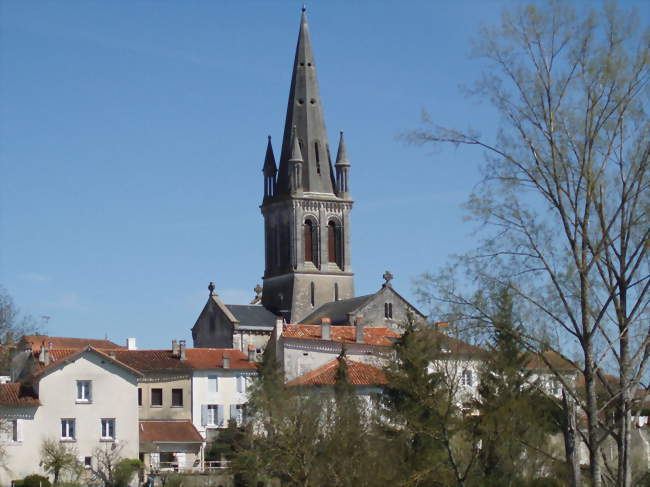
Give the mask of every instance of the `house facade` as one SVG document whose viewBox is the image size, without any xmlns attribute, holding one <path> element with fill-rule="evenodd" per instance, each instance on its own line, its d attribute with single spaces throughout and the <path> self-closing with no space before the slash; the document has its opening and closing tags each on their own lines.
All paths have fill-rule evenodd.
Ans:
<svg viewBox="0 0 650 487">
<path fill-rule="evenodd" d="M 112 448 L 118 444 L 124 457 L 137 459 L 139 448 L 137 406 L 137 382 L 142 373 L 89 346 L 83 350 L 71 353 L 63 360 L 55 361 L 42 367 L 20 383 L 1 384 L 0 416 L 11 423 L 11 439 L 6 446 L 6 467 L 0 470 L 0 485 L 9 485 L 11 481 L 33 473 L 43 473 L 38 453 L 44 440 L 51 440 L 68 445 L 81 462 L 90 470 L 95 467 L 97 449 Z"/>
</svg>

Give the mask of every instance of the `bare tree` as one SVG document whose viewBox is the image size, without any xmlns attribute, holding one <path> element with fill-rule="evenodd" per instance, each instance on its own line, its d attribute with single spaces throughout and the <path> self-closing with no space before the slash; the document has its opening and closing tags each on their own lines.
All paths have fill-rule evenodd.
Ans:
<svg viewBox="0 0 650 487">
<path fill-rule="evenodd" d="M 70 475 L 75 481 L 79 477 L 81 472 L 83 471 L 83 467 L 77 459 L 77 450 L 71 445 L 59 441 L 53 438 L 48 438 L 43 440 L 40 453 L 42 465 L 45 471 L 53 475 L 53 484 L 58 485 L 63 475 Z"/>
<path fill-rule="evenodd" d="M 581 396 L 567 383 L 565 389 L 587 416 L 585 441 L 589 450 L 591 486 L 600 487 L 605 477 L 620 487 L 631 485 L 630 456 L 631 403 L 635 391 L 646 377 L 650 348 L 649 305 L 650 195 L 649 187 L 650 123 L 645 109 L 648 99 L 650 32 L 640 32 L 638 18 L 607 3 L 602 11 L 575 12 L 570 5 L 554 2 L 547 9 L 529 5 L 503 14 L 501 26 L 482 30 L 476 53 L 489 64 L 473 94 L 490 99 L 504 121 L 494 143 L 477 134 L 438 127 L 425 117 L 425 127 L 406 136 L 416 144 L 449 143 L 479 147 L 487 153 L 483 183 L 469 199 L 468 208 L 486 232 L 478 250 L 457 262 L 466 274 L 487 287 L 509 286 L 517 303 L 537 323 L 549 327 L 528 332 L 529 345 L 539 345 L 553 334 L 563 343 L 578 350 L 586 395 Z M 481 302 L 467 287 L 459 284 L 432 292 L 467 318 L 478 320 L 487 318 Z M 613 437 L 618 445 L 617 465 L 604 460 L 603 441 Z M 616 423 L 607 422 L 603 412 L 616 406 Z M 616 384 L 604 379 L 605 372 L 616 373 Z M 607 394 L 601 399 L 596 390 L 604 384 Z"/>
</svg>

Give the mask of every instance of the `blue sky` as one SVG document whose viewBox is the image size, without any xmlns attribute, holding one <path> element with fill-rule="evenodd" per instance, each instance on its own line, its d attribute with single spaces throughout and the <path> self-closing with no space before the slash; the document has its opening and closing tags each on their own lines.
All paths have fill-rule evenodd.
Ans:
<svg viewBox="0 0 650 487">
<path fill-rule="evenodd" d="M 212 279 L 225 302 L 248 303 L 263 272 L 262 218 L 259 209 L 263 187 L 261 171 L 267 135 L 272 135 L 278 157 L 301 6 L 300 2 L 114 1 L 18 2 L 0 1 L 0 280 L 24 313 L 50 317 L 45 332 L 61 336 L 108 337 L 119 343 L 135 335 L 141 348 L 167 347 L 172 338 L 191 340 L 190 329 L 208 297 L 207 285 Z M 339 130 L 344 130 L 351 164 L 351 189 L 355 204 L 352 214 L 352 259 L 358 295 L 376 291 L 387 268 L 395 275 L 394 286 L 408 298 L 413 298 L 413 277 L 443 265 L 450 254 L 473 247 L 472 227 L 463 222 L 461 205 L 479 179 L 480 152 L 464 149 L 433 150 L 406 146 L 395 137 L 418 124 L 422 108 L 439 124 L 493 133 L 498 122 L 490 105 L 465 98 L 458 87 L 479 77 L 480 63 L 469 58 L 472 40 L 482 23 L 494 23 L 507 2 L 489 1 L 379 1 L 373 2 L 317 1 L 307 7 L 329 137 L 333 143 Z M 648 2 L 622 2 L 639 6 L 642 17 L 650 17 Z"/>
</svg>

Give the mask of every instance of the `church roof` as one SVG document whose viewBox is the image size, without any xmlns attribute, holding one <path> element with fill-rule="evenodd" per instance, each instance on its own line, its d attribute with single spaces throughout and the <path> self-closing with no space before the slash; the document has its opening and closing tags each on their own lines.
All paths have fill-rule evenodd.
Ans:
<svg viewBox="0 0 650 487">
<path fill-rule="evenodd" d="M 303 191 L 308 192 L 334 194 L 334 179 L 331 164 L 329 147 L 315 65 L 306 14 L 303 8 L 293 68 L 278 175 L 277 190 L 279 195 L 288 195 L 290 191 L 289 184 L 289 160 L 292 154 L 293 130 L 294 126 L 302 150 L 303 170 Z"/>
<path fill-rule="evenodd" d="M 265 331 L 272 330 L 275 326 L 276 321 L 278 317 L 261 305 L 237 305 L 227 304 L 226 306 L 239 323 L 238 328 Z"/>
<path fill-rule="evenodd" d="M 365 386 L 385 384 L 389 381 L 381 369 L 364 363 L 346 359 L 349 383 L 356 386 Z M 288 386 L 333 386 L 336 382 L 336 374 L 339 364 L 338 358 L 319 368 L 314 370 L 287 383 Z"/>
<path fill-rule="evenodd" d="M 391 347 L 393 342 L 392 340 L 399 337 L 401 335 L 386 327 L 374 327 L 366 326 L 364 329 L 364 343 L 368 345 L 382 346 Z M 282 338 L 291 338 L 317 340 L 322 340 L 322 327 L 318 325 L 292 324 L 285 324 L 283 327 Z M 330 341 L 345 343 L 356 343 L 356 326 L 331 326 L 331 337 Z"/>
<path fill-rule="evenodd" d="M 335 325 L 348 322 L 348 313 L 353 313 L 364 305 L 376 295 L 370 294 L 352 298 L 329 302 L 324 304 L 302 320 L 302 324 L 320 324 L 321 318 L 330 318 L 332 324 Z"/>
</svg>

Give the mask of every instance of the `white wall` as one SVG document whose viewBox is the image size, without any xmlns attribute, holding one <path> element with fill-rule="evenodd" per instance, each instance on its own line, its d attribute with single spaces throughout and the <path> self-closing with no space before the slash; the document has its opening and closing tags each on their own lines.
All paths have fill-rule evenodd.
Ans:
<svg viewBox="0 0 650 487">
<path fill-rule="evenodd" d="M 101 418 L 116 418 L 116 441 L 123 447 L 122 456 L 129 458 L 137 458 L 139 446 L 137 394 L 137 379 L 133 374 L 91 352 L 86 352 L 73 362 L 53 371 L 42 378 L 37 386 L 41 403 L 29 420 L 29 408 L 21 408 L 23 415 L 23 442 L 6 446 L 7 456 L 6 469 L 0 469 L 0 485 L 9 485 L 11 479 L 18 479 L 33 473 L 43 473 L 39 466 L 41 444 L 46 437 L 60 441 L 61 433 L 61 418 L 74 418 L 76 423 L 76 440 L 65 444 L 74 448 L 79 457 L 91 456 L 97 447 L 110 447 L 113 443 L 100 441 L 101 425 Z M 77 403 L 76 380 L 90 380 L 92 384 L 92 401 L 87 403 Z M 1 411 L 2 415 L 16 415 L 18 409 Z"/>
<path fill-rule="evenodd" d="M 336 359 L 340 355 L 342 343 L 324 340 L 297 340 L 282 338 L 281 343 L 283 353 L 282 362 L 286 381 L 290 381 L 320 367 Z M 387 359 L 393 355 L 390 347 L 381 347 L 362 344 L 346 344 L 346 354 L 348 359 L 378 367 L 382 367 Z"/>
<path fill-rule="evenodd" d="M 206 428 L 226 427 L 230 416 L 230 404 L 245 404 L 248 399 L 248 390 L 252 380 L 257 374 L 255 370 L 215 369 L 211 370 L 194 371 L 192 378 L 192 420 L 194 425 L 204 438 L 206 438 Z M 223 405 L 223 425 L 205 425 L 202 421 L 202 405 Z M 210 376 L 218 376 L 218 391 L 214 393 L 209 391 L 209 380 Z M 244 392 L 237 392 L 237 377 L 244 377 Z"/>
</svg>

